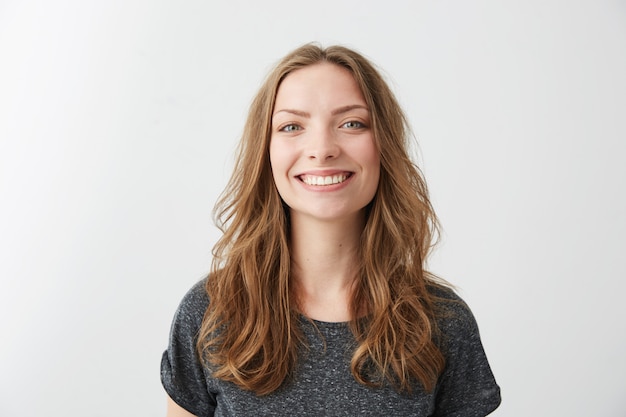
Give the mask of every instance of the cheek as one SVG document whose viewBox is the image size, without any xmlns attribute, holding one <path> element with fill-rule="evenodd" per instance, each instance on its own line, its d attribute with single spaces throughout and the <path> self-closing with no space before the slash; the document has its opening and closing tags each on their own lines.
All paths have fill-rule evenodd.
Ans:
<svg viewBox="0 0 626 417">
<path fill-rule="evenodd" d="M 285 180 L 288 175 L 288 172 L 291 165 L 292 157 L 291 153 L 287 147 L 272 140 L 269 147 L 269 154 L 270 164 L 274 180 L 274 181 L 278 183 Z"/>
<path fill-rule="evenodd" d="M 378 188 L 378 184 L 380 179 L 380 155 L 378 150 L 372 141 L 371 145 L 366 148 L 362 149 L 362 153 L 361 155 L 364 166 L 367 170 L 369 174 L 370 184 L 371 189 L 374 191 Z"/>
<path fill-rule="evenodd" d="M 380 168 L 380 155 L 378 150 L 376 146 L 372 141 L 367 146 L 360 149 L 360 157 L 366 167 L 377 177 L 379 176 Z"/>
<path fill-rule="evenodd" d="M 288 147 L 276 142 L 272 141 L 269 147 L 269 154 L 270 166 L 274 183 L 283 203 L 289 205 L 288 202 L 290 194 L 289 173 L 292 166 L 293 156 Z"/>
<path fill-rule="evenodd" d="M 281 157 L 280 156 L 280 148 L 272 141 L 271 143 L 270 141 L 269 152 L 270 165 L 273 172 L 275 176 L 280 166 Z"/>
</svg>

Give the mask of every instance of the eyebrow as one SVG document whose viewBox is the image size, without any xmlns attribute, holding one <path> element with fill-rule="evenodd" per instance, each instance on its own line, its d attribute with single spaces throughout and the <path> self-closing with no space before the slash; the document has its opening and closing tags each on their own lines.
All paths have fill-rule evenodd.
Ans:
<svg viewBox="0 0 626 417">
<path fill-rule="evenodd" d="M 368 107 L 360 104 L 354 104 L 352 105 L 348 105 L 340 107 L 332 111 L 330 114 L 334 116 L 348 112 L 355 109 L 363 109 L 369 112 Z M 281 112 L 284 112 L 307 118 L 311 117 L 310 113 L 294 109 L 282 109 L 275 112 L 273 116 Z"/>
<path fill-rule="evenodd" d="M 279 113 L 284 112 L 296 115 L 307 118 L 310 118 L 310 113 L 298 110 L 292 109 L 282 109 L 275 112 L 274 112 L 273 116 L 277 115 Z"/>
<path fill-rule="evenodd" d="M 363 109 L 369 112 L 369 110 L 366 106 L 359 104 L 352 104 L 354 105 L 349 105 L 341 107 L 332 111 L 331 113 L 333 116 L 345 113 L 355 109 Z"/>
</svg>

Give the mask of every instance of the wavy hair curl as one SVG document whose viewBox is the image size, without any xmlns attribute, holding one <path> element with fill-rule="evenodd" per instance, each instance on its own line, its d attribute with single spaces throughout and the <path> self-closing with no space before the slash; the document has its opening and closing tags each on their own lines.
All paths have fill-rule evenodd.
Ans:
<svg viewBox="0 0 626 417">
<path fill-rule="evenodd" d="M 272 115 L 278 88 L 287 75 L 301 68 L 323 62 L 328 62 L 348 69 L 354 77 L 370 110 L 372 132 L 380 155 L 380 179 L 376 193 L 369 207 L 365 226 L 361 236 L 360 254 L 362 262 L 350 305 L 354 319 L 350 324 L 357 343 L 351 362 L 351 373 L 359 383 L 374 387 L 389 382 L 400 391 L 411 391 L 417 381 L 427 391 L 432 391 L 444 366 L 444 358 L 437 345 L 435 299 L 428 288 L 444 283 L 425 269 L 425 262 L 438 236 L 439 224 L 430 201 L 424 177 L 410 157 L 411 133 L 405 116 L 393 93 L 375 66 L 361 54 L 343 46 L 322 47 L 312 43 L 301 46 L 284 57 L 268 75 L 252 102 L 237 153 L 233 173 L 214 210 L 215 221 L 223 234 L 214 247 L 212 268 L 206 287 L 210 301 L 198 337 L 197 349 L 205 365 L 212 370 L 214 377 L 233 382 L 243 389 L 266 395 L 278 389 L 295 369 L 299 352 L 305 342 L 299 326 L 300 317 L 290 283 L 291 264 L 288 214 L 273 181 L 269 155 Z M 364 307 L 368 315 L 363 319 L 356 319 Z"/>
</svg>

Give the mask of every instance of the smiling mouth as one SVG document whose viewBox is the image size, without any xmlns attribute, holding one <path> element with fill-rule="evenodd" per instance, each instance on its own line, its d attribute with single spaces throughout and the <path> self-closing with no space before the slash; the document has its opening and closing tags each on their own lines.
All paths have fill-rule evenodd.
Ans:
<svg viewBox="0 0 626 417">
<path fill-rule="evenodd" d="M 308 185 L 321 186 L 325 186 L 338 184 L 343 182 L 350 177 L 353 173 L 342 173 L 342 174 L 323 176 L 308 175 L 306 174 L 299 176 L 299 179 L 303 182 Z"/>
</svg>

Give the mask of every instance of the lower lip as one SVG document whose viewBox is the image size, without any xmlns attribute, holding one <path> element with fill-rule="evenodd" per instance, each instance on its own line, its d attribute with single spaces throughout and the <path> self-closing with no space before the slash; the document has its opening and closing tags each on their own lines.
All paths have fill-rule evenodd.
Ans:
<svg viewBox="0 0 626 417">
<path fill-rule="evenodd" d="M 329 185 L 311 185 L 307 184 L 303 181 L 298 178 L 296 178 L 299 183 L 306 189 L 310 191 L 321 192 L 330 192 L 339 190 L 345 187 L 351 181 L 355 174 L 351 174 L 347 179 L 340 183 Z"/>
</svg>

